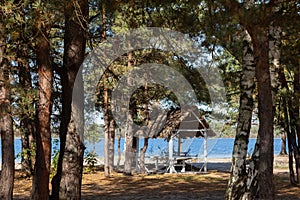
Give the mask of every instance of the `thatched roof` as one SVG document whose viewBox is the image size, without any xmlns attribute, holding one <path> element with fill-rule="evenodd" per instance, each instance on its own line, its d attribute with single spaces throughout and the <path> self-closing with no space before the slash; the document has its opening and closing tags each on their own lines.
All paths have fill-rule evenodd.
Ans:
<svg viewBox="0 0 300 200">
<path fill-rule="evenodd" d="M 208 137 L 212 137 L 216 135 L 211 129 L 210 131 L 209 125 L 202 115 L 200 113 L 196 107 L 191 107 L 193 108 L 185 109 L 183 111 L 179 109 L 173 110 L 169 112 L 168 113 L 166 121 L 162 129 L 157 133 L 156 137 L 170 138 L 173 133 L 174 135 L 174 131 L 179 131 L 180 137 L 184 138 L 191 137 L 202 137 L 204 136 L 202 132 L 203 131 L 207 131 Z M 198 121 L 200 120 L 201 122 Z"/>
<path fill-rule="evenodd" d="M 153 114 L 154 118 L 150 120 L 149 124 L 136 131 L 136 136 L 154 138 L 158 137 L 163 138 L 168 138 L 168 140 L 175 131 L 181 138 L 204 137 L 203 132 L 204 130 L 210 138 L 217 135 L 209 128 L 209 124 L 207 122 L 196 107 L 188 107 L 188 108 L 172 110 L 166 113 Z"/>
</svg>

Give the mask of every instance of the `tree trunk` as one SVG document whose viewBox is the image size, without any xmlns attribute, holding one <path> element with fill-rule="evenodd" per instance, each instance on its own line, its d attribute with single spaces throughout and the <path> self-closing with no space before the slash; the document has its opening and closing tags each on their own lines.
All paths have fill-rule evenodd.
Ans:
<svg viewBox="0 0 300 200">
<path fill-rule="evenodd" d="M 25 172 L 26 177 L 31 177 L 31 176 L 33 173 L 33 168 L 34 164 L 32 154 L 34 140 L 31 128 L 31 126 L 34 126 L 26 119 L 22 119 L 20 122 L 20 124 L 22 132 L 21 138 L 22 148 L 21 163 L 21 167 L 24 174 Z"/>
<path fill-rule="evenodd" d="M 294 185 L 298 185 L 299 183 L 299 155 L 299 150 L 297 142 L 296 130 L 295 113 L 292 107 L 293 106 L 289 99 L 288 101 L 288 106 L 287 104 L 288 109 L 289 121 L 289 128 L 290 128 L 288 136 L 288 141 L 289 157 L 289 161 L 290 177 L 291 183 Z M 294 169 L 293 160 L 295 160 L 295 170 L 296 174 L 294 173 Z"/>
<path fill-rule="evenodd" d="M 51 199 L 55 199 L 53 200 L 59 199 L 60 184 L 62 173 L 62 162 L 65 150 L 66 142 L 66 138 L 68 127 L 68 125 L 70 121 L 71 110 L 72 94 L 72 89 L 70 89 L 74 87 L 69 86 L 69 78 L 67 77 L 75 77 L 75 74 L 70 74 L 74 71 L 69 71 L 64 67 L 63 71 L 62 69 L 62 74 L 60 74 L 61 78 L 62 90 L 61 101 L 62 105 L 62 109 L 60 125 L 60 134 L 59 132 L 60 140 L 60 149 L 57 167 L 56 173 L 51 182 L 52 186 L 52 192 Z"/>
<path fill-rule="evenodd" d="M 57 173 L 52 181 L 53 190 L 52 195 L 52 199 L 81 199 L 81 183 L 83 163 L 83 154 L 84 150 L 83 137 L 83 93 L 82 72 L 78 71 L 84 59 L 85 55 L 86 40 L 87 36 L 88 18 L 89 9 L 87 0 L 80 0 L 78 1 L 65 1 L 65 24 L 64 47 L 64 62 L 62 78 L 62 111 L 62 118 L 60 131 L 60 154 L 57 169 Z M 76 76 L 78 79 L 80 84 L 74 87 Z M 72 94 L 77 95 L 78 99 L 72 99 Z"/>
<path fill-rule="evenodd" d="M 132 111 L 129 109 L 127 116 L 126 128 L 125 133 L 125 155 L 124 170 L 124 174 L 129 175 L 131 175 L 134 167 L 134 163 L 136 156 L 136 154 L 134 148 L 134 144 L 133 127 L 132 127 L 134 122 L 133 119 L 133 115 L 134 111 Z M 129 52 L 127 58 L 127 65 L 128 69 L 131 69 L 133 61 L 133 56 L 132 52 Z M 133 105 L 130 107 L 134 109 L 136 106 L 137 105 Z M 128 43 L 129 47 L 131 46 L 130 42 L 129 44 Z M 128 78 L 128 83 L 130 83 L 130 81 Z"/>
<path fill-rule="evenodd" d="M 288 149 L 289 153 L 288 154 L 289 160 L 289 164 L 290 180 L 291 184 L 295 185 L 297 184 L 296 182 L 294 170 L 293 163 L 293 144 L 292 146 L 293 141 L 292 134 L 291 135 L 292 130 L 290 122 L 290 118 L 288 108 L 288 104 L 284 96 L 283 101 L 283 106 L 285 122 L 285 129 L 287 133 L 288 143 Z"/>
<path fill-rule="evenodd" d="M 284 122 L 284 127 L 287 134 L 288 144 L 289 165 L 290 177 L 291 184 L 295 185 L 299 185 L 300 168 L 300 159 L 299 144 L 297 144 L 297 137 L 296 133 L 297 129 L 297 118 L 296 116 L 299 112 L 294 110 L 298 108 L 293 107 L 293 103 L 292 99 L 288 96 L 283 96 L 283 102 L 282 100 L 284 114 L 285 124 Z M 282 88 L 286 89 L 288 95 L 290 93 L 286 78 L 282 67 L 281 67 L 279 72 L 279 76 L 282 87 Z M 296 174 L 295 176 L 294 165 L 294 161 L 295 159 Z"/>
<path fill-rule="evenodd" d="M 8 61 L 4 56 L 5 52 L 5 45 L 4 38 L 0 38 L 0 127 L 1 139 L 2 149 L 1 147 L 2 155 L 2 166 L 0 178 L 0 199 L 9 200 L 13 198 L 14 173 L 15 164 L 14 161 L 14 142 L 13 123 L 11 113 L 10 90 L 9 70 Z M 2 29 L 2 24 L 0 24 L 0 33 L 4 32 Z M 2 37 L 5 35 L 1 35 L 0 37 Z"/>
<path fill-rule="evenodd" d="M 255 72 L 258 88 L 258 106 L 259 128 L 257 140 L 254 153 L 252 156 L 253 162 L 250 163 L 250 168 L 248 172 L 248 180 L 254 180 L 254 185 L 257 178 L 257 187 L 260 200 L 261 199 L 274 199 L 275 197 L 274 191 L 273 170 L 274 151 L 273 147 L 274 139 L 274 129 L 273 125 L 274 115 L 274 107 L 273 100 L 272 91 L 269 62 L 269 41 L 267 29 L 269 28 L 270 22 L 270 13 L 273 14 L 277 12 L 277 8 L 269 12 L 256 12 L 257 8 L 254 0 L 244 1 L 241 9 L 241 3 L 234 1 L 222 1 L 226 9 L 232 16 L 236 17 L 239 21 L 248 31 L 252 39 L 254 59 L 256 63 Z M 250 194 L 256 194 L 255 187 L 252 187 Z M 246 195 L 244 199 L 250 198 L 255 198 L 255 196 L 249 197 Z M 253 19 L 249 20 L 250 15 Z"/>
<path fill-rule="evenodd" d="M 254 26 L 249 28 L 249 32 L 252 37 L 254 50 L 254 57 L 257 61 L 256 72 L 256 76 L 258 87 L 258 112 L 259 124 L 258 139 L 260 143 L 259 146 L 259 157 L 264 159 L 259 159 L 258 174 L 259 199 L 275 199 L 273 173 L 274 149 L 274 129 L 273 124 L 274 116 L 272 92 L 270 73 L 269 62 L 268 57 L 269 47 L 269 43 L 267 29 L 262 25 L 258 26 Z"/>
<path fill-rule="evenodd" d="M 285 130 L 282 134 L 281 139 L 281 150 L 279 154 L 282 155 L 287 155 L 286 146 L 286 132 Z"/>
<path fill-rule="evenodd" d="M 20 122 L 21 135 L 22 147 L 22 154 L 21 159 L 22 171 L 27 175 L 25 176 L 29 177 L 33 174 L 34 158 L 32 155 L 32 152 L 34 148 L 35 123 L 34 118 L 35 120 L 35 113 L 30 113 L 31 109 L 32 111 L 35 104 L 34 100 L 29 102 L 26 102 L 26 105 L 21 105 L 25 107 L 22 110 Z M 23 98 L 29 98 L 27 99 L 33 98 L 31 93 L 30 92 L 31 88 L 32 90 L 31 81 L 30 67 L 26 62 L 26 64 L 19 62 L 19 80 L 20 84 L 23 88 L 22 89 L 23 95 L 27 95 Z"/>
<path fill-rule="evenodd" d="M 111 108 L 109 105 L 109 97 L 107 83 L 108 85 L 108 80 L 106 75 L 104 75 L 104 120 L 105 128 L 104 135 L 105 139 L 104 148 L 104 168 L 105 176 L 108 178 L 113 171 L 114 163 L 114 150 L 115 130 L 115 122 L 112 115 Z"/>
<path fill-rule="evenodd" d="M 109 143 L 110 121 L 108 99 L 109 98 L 108 96 L 107 79 L 105 74 L 104 76 L 104 122 L 105 126 L 104 133 L 104 169 L 105 177 L 109 177 L 110 175 L 109 158 Z"/>
<path fill-rule="evenodd" d="M 272 25 L 270 25 L 269 28 L 269 55 L 270 71 L 271 85 L 272 89 L 273 109 L 275 112 L 276 108 L 276 97 L 279 85 L 279 78 L 278 74 L 280 65 L 280 58 L 281 54 L 280 50 L 281 44 L 281 33 L 282 31 L 280 27 Z"/>
<path fill-rule="evenodd" d="M 110 119 L 109 136 L 108 140 L 109 142 L 109 150 L 108 148 L 109 154 L 108 160 L 109 170 L 110 175 L 114 170 L 114 152 L 115 136 L 115 123 L 114 119 Z"/>
<path fill-rule="evenodd" d="M 147 152 L 149 138 L 146 135 L 144 138 L 144 145 L 140 152 L 140 171 L 142 174 L 146 173 L 145 158 L 146 150 Z M 148 91 L 148 85 L 146 82 L 145 86 L 145 90 L 144 91 L 146 99 L 145 110 L 146 121 L 146 125 L 148 126 L 150 118 L 149 109 L 149 105 L 148 98 L 149 100 Z M 147 133 L 147 135 L 152 135 L 151 133 Z M 151 129 L 148 131 L 152 131 Z"/>
<path fill-rule="evenodd" d="M 246 166 L 246 160 L 249 138 L 251 125 L 253 106 L 253 91 L 255 87 L 254 77 L 255 75 L 255 66 L 253 52 L 253 48 L 251 39 L 247 31 L 245 31 L 243 41 L 243 68 L 242 75 L 240 81 L 240 88 L 241 92 L 240 99 L 239 115 L 237 128 L 232 157 L 232 161 L 231 174 L 226 193 L 226 199 L 240 199 L 245 194 L 246 188 L 246 181 L 247 177 Z"/>
<path fill-rule="evenodd" d="M 112 117 L 111 109 L 109 105 L 109 101 L 108 82 L 107 74 L 104 74 L 103 78 L 104 82 L 104 116 L 105 130 L 104 135 L 105 133 L 104 156 L 104 168 L 105 176 L 108 178 L 113 171 L 114 161 L 114 149 L 115 129 L 115 122 L 113 118 Z M 103 3 L 102 6 L 102 25 L 103 23 L 102 32 L 102 36 L 101 40 L 103 43 L 106 39 L 106 10 L 105 3 Z"/>
<path fill-rule="evenodd" d="M 50 120 L 52 100 L 52 66 L 50 52 L 50 46 L 48 38 L 48 32 L 49 27 L 41 27 L 37 26 L 39 27 L 35 27 L 38 34 L 36 40 L 36 53 L 38 69 L 39 85 L 39 99 L 37 109 L 37 114 L 38 122 L 37 126 L 36 143 L 36 160 L 34 169 L 33 182 L 31 197 L 33 199 L 49 199 L 49 180 L 51 160 L 51 141 Z M 42 16 L 37 16 L 36 20 L 39 24 Z"/>
<path fill-rule="evenodd" d="M 295 159 L 297 178 L 297 184 L 299 187 L 300 183 L 300 118 L 299 114 L 300 104 L 299 100 L 300 88 L 300 71 L 299 62 L 297 59 L 295 62 L 295 67 L 294 80 L 293 84 L 294 86 L 294 90 L 293 101 L 294 109 L 293 107 L 294 113 L 294 117 L 295 129 L 296 133 L 295 137 L 297 137 L 297 142 L 295 142 L 295 150 L 294 148 L 295 154 Z"/>
<path fill-rule="evenodd" d="M 62 168 L 63 172 L 62 176 L 61 183 L 60 199 L 72 199 L 77 200 L 81 199 L 81 190 L 82 180 L 83 162 L 84 150 L 83 127 L 84 127 L 83 120 L 83 85 L 77 84 L 78 88 L 74 88 L 73 92 L 76 93 L 78 98 L 72 101 L 72 107 L 71 118 L 70 122 L 68 126 L 68 131 L 66 139 L 66 143 L 64 155 Z M 81 74 L 79 71 L 77 76 Z"/>
<path fill-rule="evenodd" d="M 118 154 L 117 165 L 117 169 L 118 171 L 120 167 L 121 153 L 121 138 L 122 138 L 121 134 L 121 130 L 119 129 L 118 143 L 117 147 L 118 145 Z"/>
<path fill-rule="evenodd" d="M 258 189 L 258 184 L 259 162 L 260 161 L 259 158 L 260 154 L 259 149 L 260 139 L 258 136 L 257 138 L 253 153 L 250 160 L 247 172 L 248 175 L 247 180 L 247 186 L 246 191 L 244 196 L 243 194 L 243 199 L 249 199 L 247 200 L 253 199 L 258 197 L 259 187 Z"/>
<path fill-rule="evenodd" d="M 131 175 L 132 174 L 133 164 L 135 156 L 134 150 L 133 147 L 133 135 L 132 126 L 133 122 L 132 117 L 130 113 L 128 113 L 127 118 L 127 129 L 125 135 L 126 139 L 125 146 L 125 157 L 124 170 L 124 174 L 129 175 Z"/>
<path fill-rule="evenodd" d="M 147 137 L 145 138 L 144 139 L 144 145 L 142 149 L 141 148 L 140 161 L 140 169 L 142 174 L 145 173 L 146 173 L 145 159 L 145 155 L 146 151 L 147 151 L 149 138 Z"/>
<path fill-rule="evenodd" d="M 114 149 L 115 131 L 115 122 L 113 118 L 112 120 L 111 114 L 106 114 L 106 113 L 104 114 L 105 118 L 105 135 L 104 154 L 105 164 L 104 169 L 106 178 L 107 177 L 111 176 L 110 175 L 114 170 Z M 104 91 L 104 96 L 105 96 L 105 92 Z M 103 98 L 107 99 L 106 98 L 106 97 Z"/>
</svg>

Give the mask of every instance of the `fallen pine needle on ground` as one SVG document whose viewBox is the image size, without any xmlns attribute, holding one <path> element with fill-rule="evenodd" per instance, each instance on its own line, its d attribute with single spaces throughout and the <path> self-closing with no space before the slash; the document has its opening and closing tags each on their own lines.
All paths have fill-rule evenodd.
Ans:
<svg viewBox="0 0 300 200">
<path fill-rule="evenodd" d="M 121 173 L 113 173 L 110 178 L 105 178 L 103 171 L 97 171 L 93 173 L 83 175 L 82 194 L 82 199 L 90 200 L 95 199 L 129 199 L 127 200 L 138 199 L 169 199 L 167 200 L 176 199 L 210 199 L 214 200 L 219 199 L 224 199 L 225 192 L 228 180 L 230 175 L 229 171 L 209 170 L 208 173 L 194 174 L 157 174 L 143 175 L 125 176 Z M 287 166 L 287 157 L 276 157 L 276 161 L 274 165 L 274 169 L 276 192 L 276 199 L 289 199 L 293 200 L 300 199 L 300 189 L 297 187 L 291 186 L 289 179 L 289 174 Z M 14 199 L 29 199 L 29 196 L 31 188 L 31 179 L 26 179 L 21 177 L 20 173 L 16 173 L 16 177 L 14 195 Z M 218 165 L 222 165 L 222 162 L 217 161 Z"/>
</svg>

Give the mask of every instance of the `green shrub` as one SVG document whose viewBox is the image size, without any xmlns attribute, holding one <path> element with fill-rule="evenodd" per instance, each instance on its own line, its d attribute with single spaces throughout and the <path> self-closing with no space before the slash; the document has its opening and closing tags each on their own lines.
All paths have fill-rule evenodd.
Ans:
<svg viewBox="0 0 300 200">
<path fill-rule="evenodd" d="M 91 173 L 95 172 L 96 168 L 95 166 L 97 162 L 97 156 L 96 152 L 87 152 L 84 157 L 84 162 L 85 160 L 86 165 L 84 169 L 84 172 L 87 173 Z"/>
</svg>

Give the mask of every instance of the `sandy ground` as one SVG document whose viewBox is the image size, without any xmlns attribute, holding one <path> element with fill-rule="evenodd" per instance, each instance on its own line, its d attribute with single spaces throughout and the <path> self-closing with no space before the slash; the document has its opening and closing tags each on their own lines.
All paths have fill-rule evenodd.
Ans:
<svg viewBox="0 0 300 200">
<path fill-rule="evenodd" d="M 102 171 L 96 171 L 95 173 L 83 175 L 82 198 L 87 200 L 96 199 L 111 199 L 115 200 L 119 199 L 138 200 L 147 199 L 151 200 L 164 199 L 168 200 L 175 199 L 189 200 L 190 199 L 210 199 L 214 200 L 219 199 L 224 199 L 225 190 L 230 173 L 229 173 L 231 164 L 229 159 L 215 159 L 209 160 L 207 173 L 163 174 L 138 175 L 130 176 L 125 176 L 121 173 L 115 173 L 109 178 L 105 178 Z M 276 195 L 277 199 L 287 199 L 300 200 L 300 189 L 296 187 L 291 186 L 289 180 L 287 157 L 276 157 L 274 165 L 274 169 L 276 189 Z M 16 179 L 14 197 L 16 199 L 29 199 L 29 195 L 31 187 L 31 180 L 22 178 L 17 172 Z"/>
</svg>

